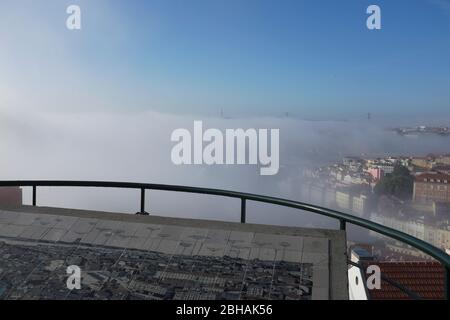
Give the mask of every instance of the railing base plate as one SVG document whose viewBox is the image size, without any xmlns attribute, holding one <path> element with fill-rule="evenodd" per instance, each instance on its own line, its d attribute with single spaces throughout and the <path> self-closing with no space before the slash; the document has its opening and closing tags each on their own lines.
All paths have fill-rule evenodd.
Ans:
<svg viewBox="0 0 450 320">
<path fill-rule="evenodd" d="M 134 214 L 139 215 L 146 215 L 147 216 L 151 214 L 145 211 L 143 212 L 137 212 Z"/>
</svg>

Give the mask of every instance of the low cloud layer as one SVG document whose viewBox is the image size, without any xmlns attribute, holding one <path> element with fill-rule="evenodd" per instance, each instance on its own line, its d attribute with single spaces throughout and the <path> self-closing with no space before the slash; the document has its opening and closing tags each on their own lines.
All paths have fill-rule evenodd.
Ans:
<svg viewBox="0 0 450 320">
<path fill-rule="evenodd" d="M 307 121 L 290 118 L 257 118 L 237 119 L 207 118 L 173 115 L 154 112 L 130 113 L 39 113 L 4 110 L 0 112 L 0 180 L 30 179 L 98 180 L 143 182 L 173 184 L 217 188 L 264 194 L 299 200 L 299 187 L 302 183 L 301 172 L 303 168 L 328 164 L 348 155 L 423 154 L 450 151 L 450 139 L 436 136 L 409 138 L 399 136 L 385 129 L 388 125 L 364 121 L 357 122 Z M 170 153 L 174 143 L 169 140 L 173 129 L 184 128 L 192 130 L 194 120 L 202 120 L 206 128 L 217 128 L 223 130 L 227 128 L 280 128 L 280 172 L 275 176 L 260 176 L 258 167 L 246 165 L 217 166 L 195 165 L 177 166 L 172 163 Z M 239 221 L 239 201 L 201 195 L 190 195 L 161 192 L 149 192 L 148 211 L 163 215 L 217 219 Z M 38 196 L 39 204 L 127 212 L 133 213 L 138 210 L 139 194 L 137 190 L 107 190 L 63 189 L 40 189 Z M 254 222 L 310 226 L 335 226 L 334 222 L 308 214 L 302 214 L 297 211 L 258 204 L 249 204 L 249 220 Z M 25 191 L 26 198 L 29 202 L 29 191 Z"/>
</svg>

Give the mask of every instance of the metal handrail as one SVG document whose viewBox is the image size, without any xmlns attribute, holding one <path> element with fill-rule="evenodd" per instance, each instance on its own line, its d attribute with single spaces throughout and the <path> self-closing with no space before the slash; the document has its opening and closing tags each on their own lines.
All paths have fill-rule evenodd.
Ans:
<svg viewBox="0 0 450 320">
<path fill-rule="evenodd" d="M 151 190 L 181 192 L 213 195 L 241 199 L 241 223 L 246 223 L 246 204 L 248 200 L 298 209 L 315 213 L 339 220 L 341 230 L 346 230 L 347 223 L 365 228 L 409 245 L 425 253 L 439 261 L 445 267 L 445 295 L 446 299 L 450 299 L 450 256 L 443 251 L 424 241 L 402 232 L 368 220 L 334 210 L 301 202 L 279 198 L 248 193 L 216 189 L 174 185 L 122 182 L 96 181 L 73 181 L 51 180 L 18 180 L 14 181 L 0 181 L 0 187 L 33 187 L 33 206 L 36 206 L 36 202 L 37 196 L 36 191 L 37 187 L 85 187 L 116 188 L 137 189 L 141 190 L 141 214 L 147 214 L 145 210 L 145 190 Z"/>
</svg>

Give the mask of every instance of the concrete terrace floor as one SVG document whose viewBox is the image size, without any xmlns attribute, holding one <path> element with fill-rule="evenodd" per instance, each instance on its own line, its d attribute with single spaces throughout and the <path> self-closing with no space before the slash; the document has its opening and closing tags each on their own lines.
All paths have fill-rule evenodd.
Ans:
<svg viewBox="0 0 450 320">
<path fill-rule="evenodd" d="M 191 219 L 185 219 L 44 207 L 25 207 L 0 209 L 0 299 L 237 299 L 348 299 L 346 241 L 345 232 L 338 230 L 311 229 Z M 66 269 L 69 264 L 81 264 L 83 289 L 69 291 L 65 285 Z"/>
</svg>

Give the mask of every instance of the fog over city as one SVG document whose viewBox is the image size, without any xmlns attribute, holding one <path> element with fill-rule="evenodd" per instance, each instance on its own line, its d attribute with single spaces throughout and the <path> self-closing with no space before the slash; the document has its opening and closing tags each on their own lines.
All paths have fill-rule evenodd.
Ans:
<svg viewBox="0 0 450 320">
<path fill-rule="evenodd" d="M 275 196 L 297 200 L 306 200 L 300 198 L 299 187 L 302 183 L 302 170 L 340 161 L 344 156 L 423 155 L 450 149 L 450 139 L 438 136 L 403 137 L 386 129 L 394 123 L 374 120 L 344 121 L 309 121 L 292 118 L 258 117 L 241 119 L 231 118 L 172 115 L 152 111 L 131 113 L 66 113 L 22 111 L 2 108 L 0 118 L 0 175 L 2 180 L 39 179 L 122 181 L 186 185 L 234 190 Z M 171 132 L 178 128 L 192 129 L 194 120 L 202 120 L 205 128 L 217 128 L 221 130 L 228 128 L 280 128 L 280 172 L 274 176 L 259 176 L 259 167 L 252 165 L 173 165 L 170 156 L 171 150 L 175 143 L 170 141 Z M 154 214 L 171 216 L 204 218 L 234 221 L 239 220 L 239 201 L 204 195 L 193 195 L 162 192 L 149 192 L 147 199 L 147 210 Z M 139 210 L 139 192 L 135 190 L 76 189 L 56 188 L 52 189 L 42 188 L 38 190 L 38 205 L 45 205 L 133 213 Z M 295 210 L 250 203 L 248 216 L 250 222 L 290 225 L 328 227 L 336 225 L 334 221 L 309 214 L 301 214 Z M 24 189 L 24 201 L 30 203 L 30 190 Z"/>
<path fill-rule="evenodd" d="M 222 315 L 271 315 L 279 311 L 273 300 L 339 300 L 450 299 L 450 0 L 307 1 L 291 0 L 151 0 L 145 1 L 75 0 L 0 0 L 0 300 L 173 300 L 181 302 L 163 307 L 162 314 L 207 316 Z M 58 185 L 126 186 L 131 188 L 63 187 Z M 189 190 L 194 192 L 147 190 L 144 186 L 162 189 Z M 220 309 L 202 301 L 221 300 Z M 229 194 L 238 198 L 207 194 Z"/>
</svg>

